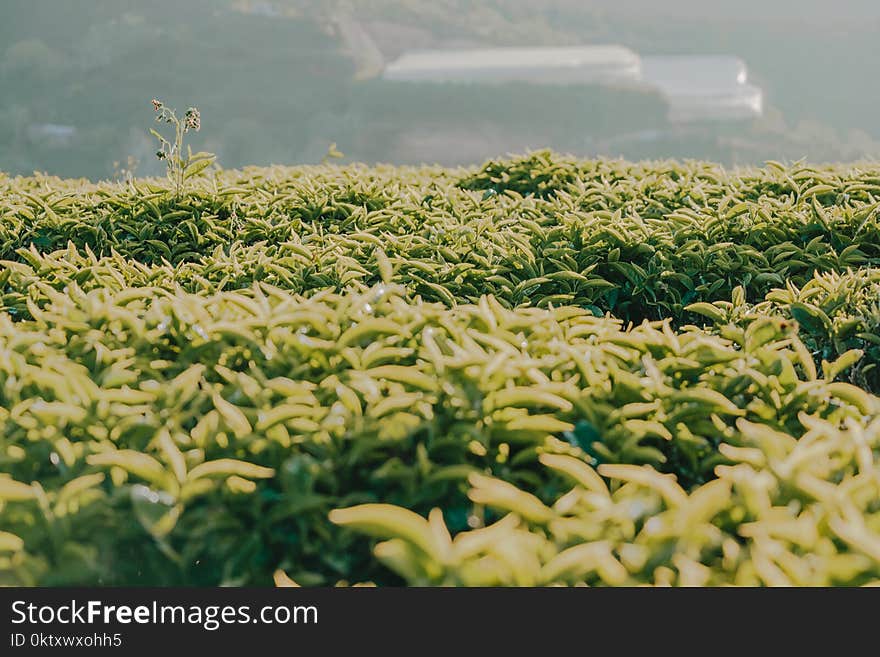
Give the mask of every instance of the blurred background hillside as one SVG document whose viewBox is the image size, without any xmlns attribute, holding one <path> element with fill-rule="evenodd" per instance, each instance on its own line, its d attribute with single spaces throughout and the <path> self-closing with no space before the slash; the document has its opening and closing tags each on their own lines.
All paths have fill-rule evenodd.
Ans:
<svg viewBox="0 0 880 657">
<path fill-rule="evenodd" d="M 349 161 L 462 164 L 528 148 L 549 147 L 583 156 L 707 158 L 729 164 L 759 163 L 767 159 L 833 161 L 880 157 L 880 47 L 880 4 L 874 0 L 780 0 L 764 1 L 636 0 L 141 0 L 0 0 L 0 170 L 15 174 L 41 171 L 64 176 L 110 178 L 130 168 L 139 176 L 161 173 L 150 136 L 153 96 L 181 109 L 194 104 L 202 110 L 203 130 L 194 138 L 194 148 L 215 151 L 222 166 L 319 162 L 334 141 Z M 491 57 L 497 47 L 535 48 L 612 45 L 640 61 L 640 74 L 631 80 L 566 82 L 535 71 L 513 80 L 491 68 L 480 81 L 460 81 L 453 70 L 444 80 L 413 81 L 413 51 L 431 50 L 438 66 L 448 66 L 448 51 L 478 51 L 473 57 Z M 695 105 L 690 93 L 708 95 L 715 76 L 730 68 L 754 94 L 745 113 L 681 110 L 680 101 Z M 520 50 L 517 56 L 527 63 L 541 50 Z"/>
</svg>

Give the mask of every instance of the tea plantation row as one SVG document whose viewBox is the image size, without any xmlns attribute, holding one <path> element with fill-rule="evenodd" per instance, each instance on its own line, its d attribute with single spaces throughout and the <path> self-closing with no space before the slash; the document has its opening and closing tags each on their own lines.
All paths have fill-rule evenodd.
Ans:
<svg viewBox="0 0 880 657">
<path fill-rule="evenodd" d="M 728 171 L 706 164 L 587 162 L 536 153 L 472 170 L 314 167 L 219 171 L 176 199 L 159 181 L 101 184 L 41 177 L 0 180 L 0 581 L 27 584 L 313 584 L 862 584 L 880 580 L 880 400 L 878 396 L 880 256 L 880 168 L 794 166 Z"/>
</svg>

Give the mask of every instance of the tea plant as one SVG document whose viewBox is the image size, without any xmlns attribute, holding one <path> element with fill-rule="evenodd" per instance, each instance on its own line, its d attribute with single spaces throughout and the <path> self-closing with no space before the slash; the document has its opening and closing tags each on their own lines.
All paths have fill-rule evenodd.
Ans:
<svg viewBox="0 0 880 657">
<path fill-rule="evenodd" d="M 157 100 L 157 116 L 177 134 L 161 144 L 172 186 L 135 178 L 119 183 L 0 176 L 0 583 L 35 584 L 438 584 L 867 584 L 879 579 L 877 489 L 880 333 L 880 168 L 867 165 L 817 167 L 777 165 L 731 171 L 705 163 L 579 161 L 543 151 L 470 169 L 333 166 L 253 168 L 196 176 L 210 162 L 190 153 L 182 139 L 199 125 L 198 113 L 177 117 Z"/>
<path fill-rule="evenodd" d="M 832 378 L 853 361 L 850 357 L 820 376 L 792 328 L 776 318 L 760 318 L 722 338 L 695 329 L 675 334 L 667 324 L 647 324 L 625 331 L 618 322 L 572 308 L 507 310 L 488 296 L 474 306 L 415 303 L 385 284 L 360 294 L 296 296 L 262 284 L 247 290 L 199 296 L 147 287 L 84 292 L 74 284 L 65 291 L 45 290 L 49 301 L 28 320 L 0 319 L 0 380 L 3 404 L 0 446 L 8 479 L 0 485 L 2 527 L 23 541 L 18 552 L 38 558 L 55 582 L 134 582 L 146 559 L 160 581 L 181 583 L 266 582 L 278 565 L 304 583 L 384 579 L 368 562 L 367 543 L 328 528 L 325 515 L 335 507 L 379 501 L 424 511 L 440 506 L 454 530 L 462 530 L 479 510 L 465 496 L 468 475 L 491 474 L 547 500 L 560 493 L 559 483 L 537 466 L 540 453 L 566 454 L 591 464 L 645 464 L 674 475 L 687 489 L 713 480 L 719 464 L 731 463 L 726 446 L 748 447 L 748 425 L 795 442 L 817 421 L 838 428 L 869 426 L 880 413 L 880 399 Z M 45 495 L 71 506 L 45 517 L 40 495 Z M 141 556 L 125 564 L 121 556 L 134 552 Z"/>
<path fill-rule="evenodd" d="M 841 429 L 810 419 L 808 433 L 799 441 L 740 421 L 744 444 L 720 447 L 732 464 L 716 467 L 718 478 L 688 492 L 672 478 L 643 465 L 604 465 L 594 469 L 573 456 L 543 454 L 539 460 L 572 487 L 548 505 L 530 493 L 502 480 L 471 474 L 469 498 L 498 512 L 501 518 L 483 527 L 451 534 L 439 509 L 434 509 L 426 519 L 404 508 L 372 503 L 331 512 L 332 522 L 383 539 L 374 549 L 377 558 L 411 585 L 477 586 L 620 585 L 693 586 L 851 586 L 880 584 L 880 553 L 876 542 L 879 514 L 875 502 L 880 483 L 876 468 L 862 469 L 867 451 L 880 445 L 880 424 Z"/>
</svg>

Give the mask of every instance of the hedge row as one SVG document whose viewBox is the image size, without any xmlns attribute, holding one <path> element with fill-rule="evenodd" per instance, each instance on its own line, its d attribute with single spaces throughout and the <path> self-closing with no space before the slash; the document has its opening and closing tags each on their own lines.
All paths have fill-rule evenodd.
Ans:
<svg viewBox="0 0 880 657">
<path fill-rule="evenodd" d="M 729 171 L 707 164 L 580 161 L 542 152 L 473 169 L 329 167 L 271 168 L 216 172 L 175 199 L 161 180 L 95 184 L 43 177 L 0 178 L 0 584 L 205 584 L 332 583 L 499 584 L 865 584 L 879 579 L 878 442 L 880 330 L 880 169 L 874 166 L 812 168 L 799 165 Z"/>
<path fill-rule="evenodd" d="M 47 255 L 70 244 L 99 258 L 116 255 L 128 261 L 162 268 L 162 274 L 193 292 L 202 287 L 237 290 L 259 279 L 301 294 L 327 289 L 342 292 L 356 282 L 368 286 L 389 278 L 428 301 L 472 303 L 489 293 L 507 307 L 576 305 L 629 320 L 668 318 L 686 321 L 685 305 L 729 300 L 735 287 L 742 286 L 748 302 L 759 302 L 775 287 L 806 284 L 818 272 L 844 272 L 851 267 L 880 266 L 880 168 L 770 166 L 729 172 L 713 165 L 570 160 L 544 152 L 516 159 L 489 163 L 481 169 L 323 167 L 255 169 L 220 173 L 200 181 L 184 198 L 175 200 L 159 182 L 138 181 L 126 185 L 98 184 L 35 177 L 0 179 L 0 259 L 25 262 L 35 253 Z"/>
<path fill-rule="evenodd" d="M 364 293 L 300 296 L 263 284 L 249 290 L 204 296 L 149 288 L 56 292 L 25 321 L 0 316 L 0 469 L 2 579 L 22 583 L 189 584 L 268 583 L 279 567 L 303 584 L 370 580 L 385 583 L 399 581 L 371 560 L 367 541 L 328 523 L 329 510 L 365 503 L 394 503 L 424 513 L 437 506 L 454 532 L 493 516 L 467 498 L 468 475 L 490 475 L 524 488 L 548 502 L 563 492 L 563 481 L 537 463 L 541 454 L 565 454 L 591 465 L 644 464 L 673 475 L 686 490 L 715 479 L 718 465 L 737 462 L 722 444 L 748 452 L 752 429 L 799 439 L 817 422 L 839 429 L 868 426 L 880 411 L 880 399 L 834 378 L 852 359 L 848 356 L 820 375 L 790 322 L 768 316 L 726 329 L 726 338 L 693 328 L 676 333 L 667 322 L 647 323 L 625 331 L 620 322 L 575 308 L 508 310 L 489 297 L 455 308 L 407 300 L 404 289 L 382 284 Z"/>
<path fill-rule="evenodd" d="M 290 282 L 290 263 L 302 262 L 304 255 L 291 247 L 246 247 L 232 246 L 229 253 L 222 252 L 207 266 L 193 263 L 146 265 L 117 254 L 99 258 L 86 247 L 83 251 L 70 245 L 66 248 L 44 256 L 33 247 L 19 253 L 19 261 L 0 262 L 0 308 L 15 318 L 31 318 L 31 307 L 43 307 L 52 298 L 53 292 L 72 288 L 85 292 L 101 289 L 115 291 L 141 287 L 155 287 L 172 293 L 181 290 L 201 295 L 210 295 L 225 288 L 236 290 L 252 286 L 255 277 L 280 289 L 298 288 Z M 823 360 L 831 361 L 854 349 L 861 350 L 862 356 L 850 373 L 850 381 L 875 392 L 880 391 L 880 302 L 880 269 L 863 268 L 844 272 L 817 273 L 800 287 L 789 281 L 786 285 L 774 288 L 757 303 L 748 302 L 745 291 L 741 286 L 734 288 L 729 299 L 712 303 L 698 302 L 683 307 L 682 319 L 672 324 L 678 328 L 687 321 L 720 329 L 731 323 L 742 325 L 743 321 L 769 315 L 796 321 L 799 325 L 799 334 L 820 368 Z M 348 289 L 362 291 L 368 289 L 359 273 L 347 279 Z M 387 281 L 397 280 L 393 273 L 385 271 Z M 588 307 L 595 315 L 597 309 Z"/>
</svg>

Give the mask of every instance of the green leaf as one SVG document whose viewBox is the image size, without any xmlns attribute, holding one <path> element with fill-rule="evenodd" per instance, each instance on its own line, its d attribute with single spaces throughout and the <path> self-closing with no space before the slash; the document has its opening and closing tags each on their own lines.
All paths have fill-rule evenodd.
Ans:
<svg viewBox="0 0 880 657">
<path fill-rule="evenodd" d="M 188 179 L 196 176 L 213 164 L 213 159 L 206 159 L 193 162 L 191 161 L 187 164 L 184 170 L 184 178 Z"/>
<path fill-rule="evenodd" d="M 217 459 L 203 463 L 192 468 L 187 477 L 188 481 L 193 481 L 201 478 L 212 477 L 218 477 L 237 476 L 249 479 L 269 478 L 274 476 L 274 469 L 261 466 L 235 459 Z"/>
<path fill-rule="evenodd" d="M 717 323 L 725 322 L 727 319 L 726 313 L 715 305 L 704 302 L 698 302 L 685 306 L 685 311 L 701 315 L 706 317 Z"/>
</svg>

